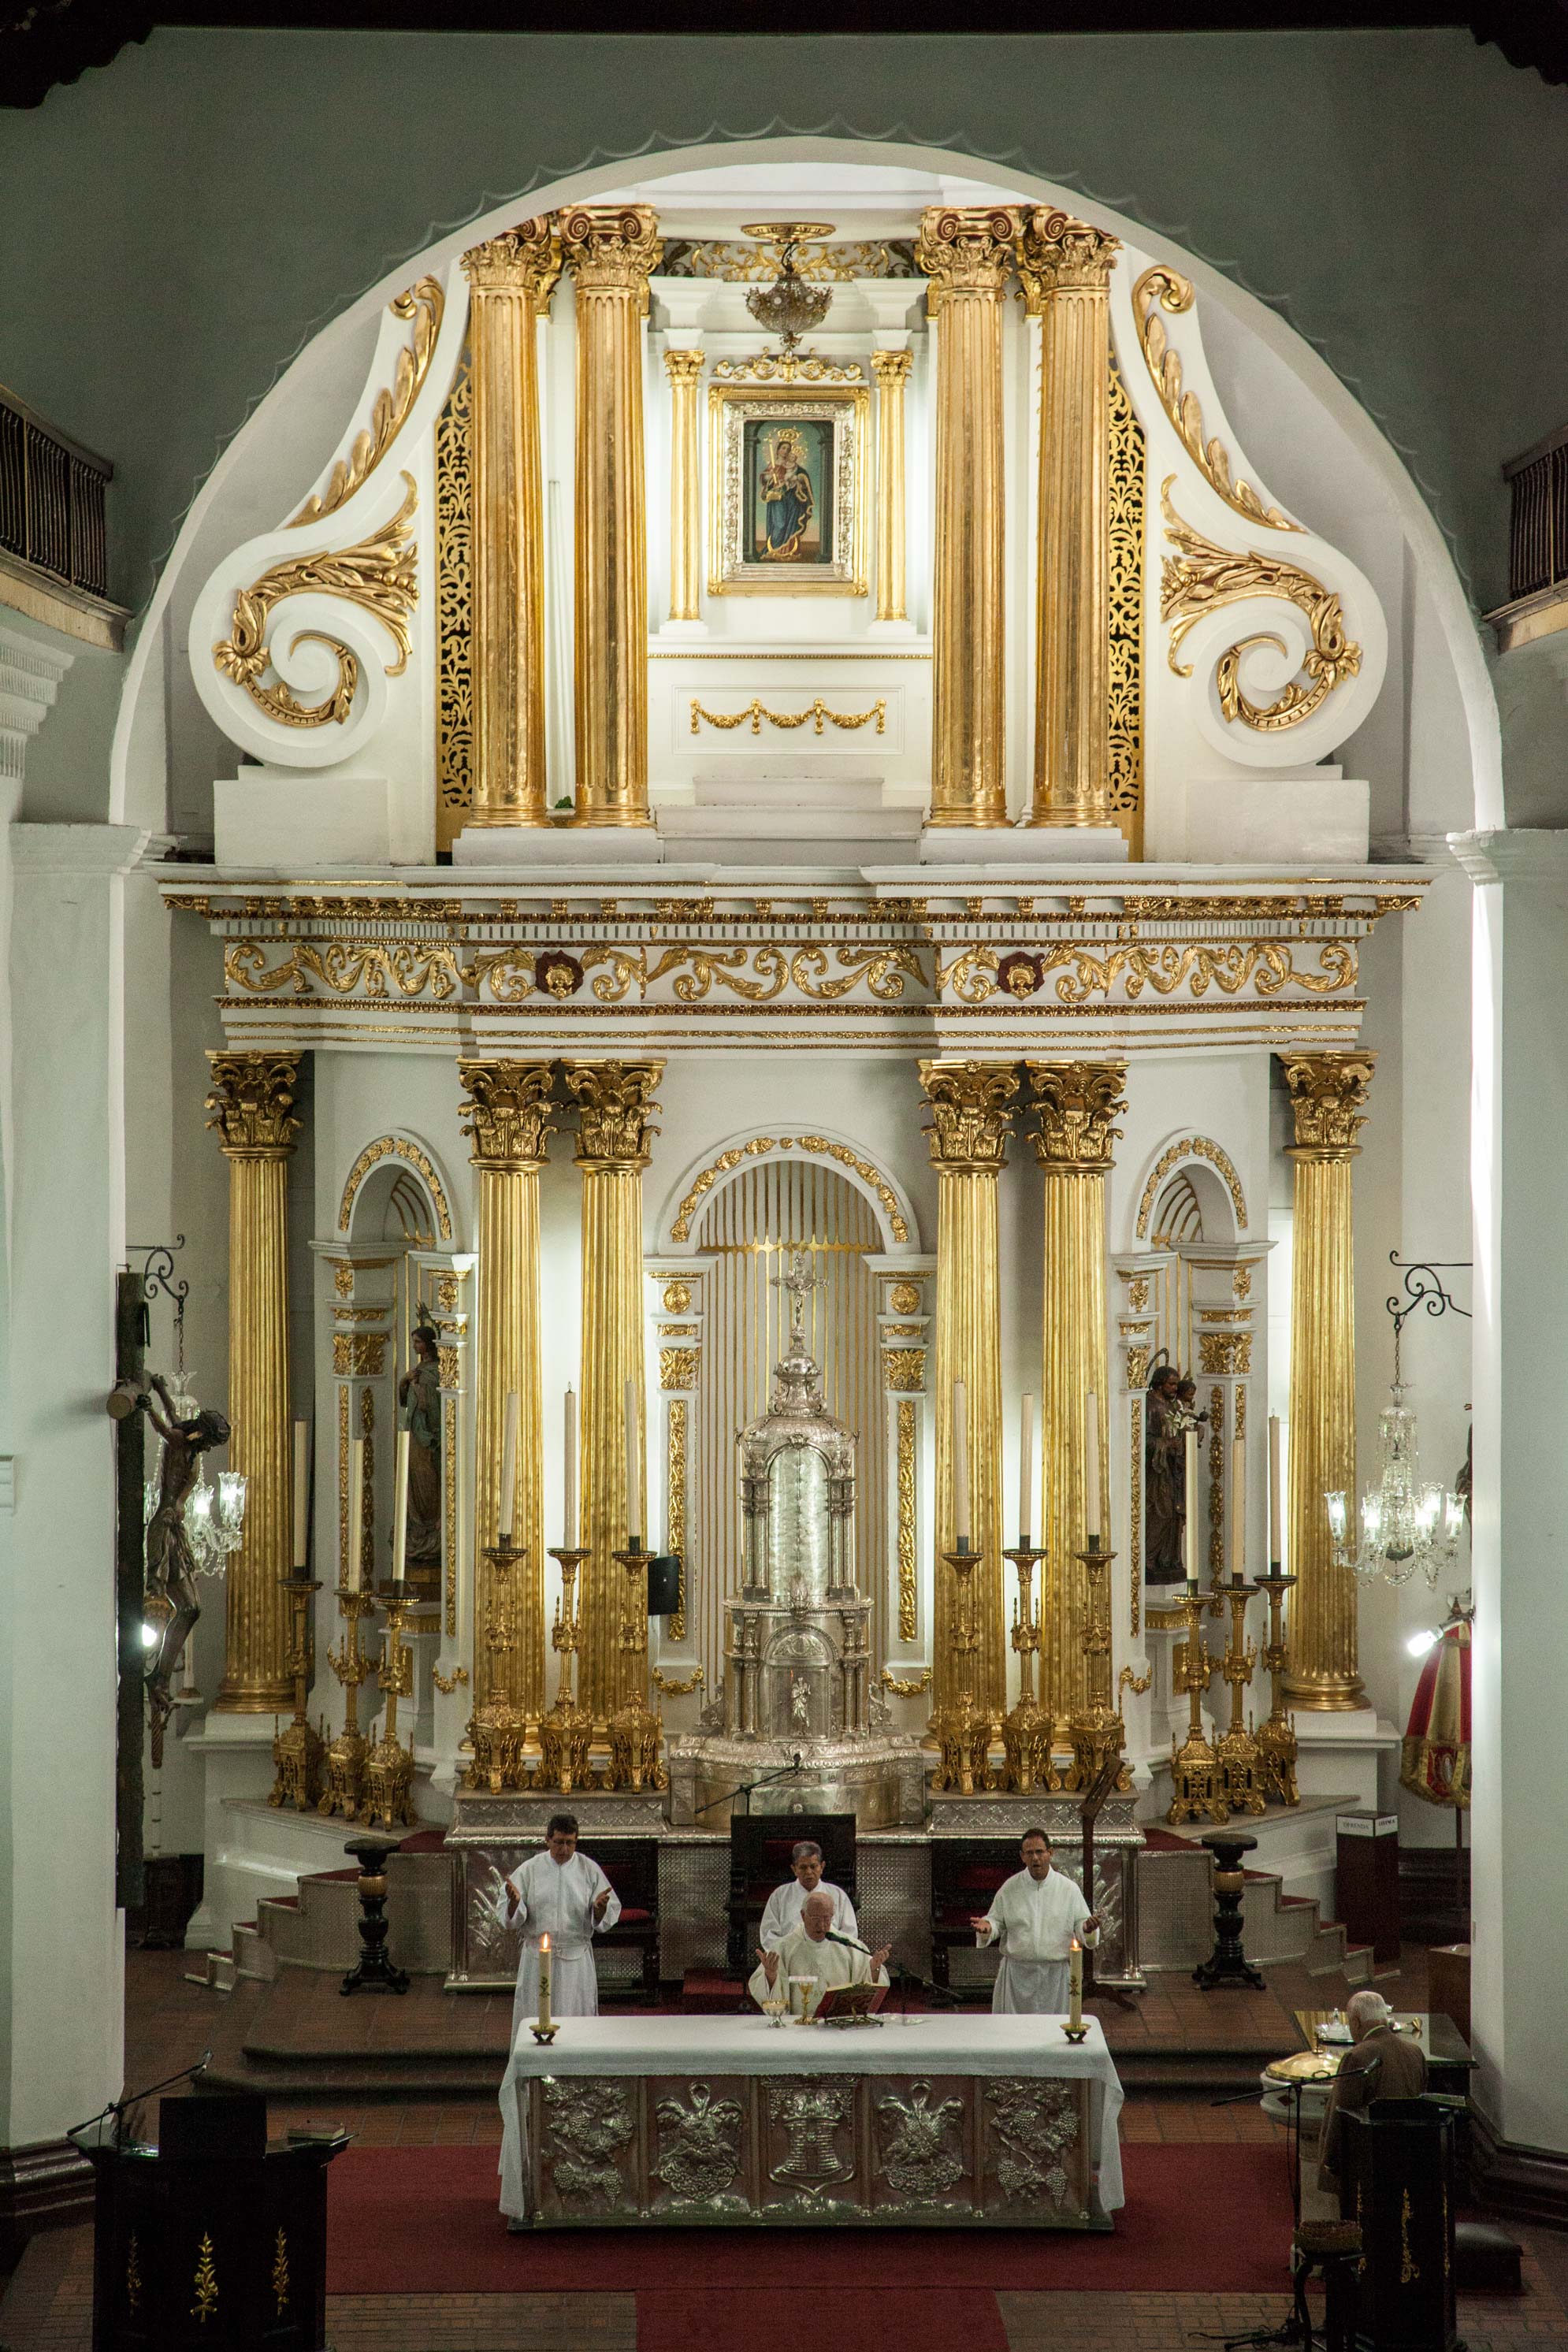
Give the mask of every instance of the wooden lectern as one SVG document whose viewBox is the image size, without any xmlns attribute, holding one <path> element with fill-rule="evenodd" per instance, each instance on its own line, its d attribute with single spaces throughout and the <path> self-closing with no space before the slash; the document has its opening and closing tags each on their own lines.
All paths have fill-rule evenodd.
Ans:
<svg viewBox="0 0 1568 2352">
<path fill-rule="evenodd" d="M 1440 2100 L 1374 2100 L 1367 2108 L 1342 2114 L 1341 2213 L 1361 2223 L 1363 2256 L 1356 2291 L 1355 2343 L 1369 2352 L 1458 2352 L 1454 2276 L 1454 2116 Z"/>
</svg>

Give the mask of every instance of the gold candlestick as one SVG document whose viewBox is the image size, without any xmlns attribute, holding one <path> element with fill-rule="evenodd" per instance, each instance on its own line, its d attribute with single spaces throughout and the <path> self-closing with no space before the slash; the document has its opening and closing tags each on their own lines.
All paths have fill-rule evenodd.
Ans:
<svg viewBox="0 0 1568 2352">
<path fill-rule="evenodd" d="M 1178 1749 L 1173 1740 L 1173 1797 L 1166 1819 L 1173 1826 L 1205 1814 L 1222 1827 L 1229 1818 L 1215 1754 L 1202 1730 L 1202 1697 L 1214 1670 L 1199 1628 L 1207 1605 L 1207 1596 L 1194 1590 L 1185 1593 L 1179 1605 L 1187 1628 L 1180 1685 L 1189 1694 L 1190 1719 L 1187 1738 Z"/>
<path fill-rule="evenodd" d="M 1257 1655 L 1255 1646 L 1246 1640 L 1244 1628 L 1247 1603 L 1258 1588 L 1235 1575 L 1220 1588 L 1231 1612 L 1231 1636 L 1218 1671 L 1231 1687 L 1231 1718 L 1229 1727 L 1215 1747 L 1220 1781 L 1230 1811 L 1259 1814 L 1265 1810 L 1265 1797 L 1257 1738 L 1246 1721 L 1244 1694 L 1251 1682 Z"/>
<path fill-rule="evenodd" d="M 1067 1787 L 1085 1792 L 1094 1787 L 1110 1757 L 1123 1758 L 1126 1736 L 1123 1717 L 1113 1703 L 1111 1666 L 1112 1643 L 1110 1595 L 1110 1569 L 1115 1555 L 1094 1542 L 1076 1556 L 1084 1569 L 1086 1592 L 1085 1630 L 1081 1644 L 1085 1664 L 1086 1704 L 1071 1715 L 1068 1726 L 1074 1758 L 1067 1778 Z M 1125 1760 L 1120 1764 L 1114 1786 L 1117 1793 L 1128 1793 L 1132 1784 Z"/>
<path fill-rule="evenodd" d="M 552 1547 L 551 1555 L 561 1568 L 562 1593 L 552 1631 L 552 1643 L 560 1660 L 559 1685 L 553 1706 L 540 1723 L 541 1759 L 532 1784 L 539 1789 L 559 1789 L 563 1794 L 595 1785 L 591 1761 L 592 1717 L 575 1704 L 574 1690 L 574 1661 L 579 1641 L 579 1625 L 575 1604 L 575 1585 L 579 1568 L 587 1555 L 584 1549 Z"/>
<path fill-rule="evenodd" d="M 523 1788 L 528 1780 L 526 1748 L 528 1727 L 527 1713 L 506 1695 L 507 1675 L 498 1666 L 489 1676 L 489 1696 L 477 1706 L 468 1724 L 465 1743 L 473 1759 L 464 1774 L 464 1786 L 500 1794 L 503 1788 Z M 502 1535 L 482 1553 L 489 1566 L 490 1602 L 484 1636 L 485 1649 L 497 1662 L 511 1654 L 516 1641 L 512 1571 L 527 1556 L 510 1536 Z"/>
<path fill-rule="evenodd" d="M 289 1804 L 301 1812 L 316 1802 L 321 1789 L 323 1743 L 309 1721 L 307 1712 L 310 1661 L 308 1617 L 310 1597 L 321 1589 L 320 1582 L 298 1572 L 279 1580 L 290 1610 L 291 1637 L 284 1665 L 294 1682 L 294 1711 L 289 1726 L 273 1738 L 275 1780 L 268 1802 L 276 1808 Z"/>
<path fill-rule="evenodd" d="M 965 1796 L 986 1791 L 994 1786 L 989 1753 L 995 1727 L 990 1712 L 975 1705 L 973 1695 L 979 1642 L 975 1622 L 974 1577 L 981 1555 L 969 1549 L 956 1549 L 942 1555 L 953 1573 L 953 1618 L 950 1646 L 957 1699 L 932 1716 L 930 1727 L 940 1750 L 939 1764 L 930 1785 L 934 1790 L 955 1790 Z"/>
<path fill-rule="evenodd" d="M 668 1787 L 668 1775 L 661 1758 L 663 1718 L 647 1706 L 647 1577 L 650 1553 L 640 1548 L 613 1551 L 612 1556 L 626 1572 L 626 1584 L 617 1646 L 623 1661 L 621 1682 L 627 1697 L 609 1720 L 610 1761 L 606 1785 L 618 1789 L 661 1790 Z"/>
<path fill-rule="evenodd" d="M 389 1829 L 412 1823 L 413 1741 L 405 1750 L 397 1738 L 398 1698 L 411 1696 L 413 1685 L 413 1653 L 402 1641 L 404 1620 L 413 1602 L 396 1584 L 376 1596 L 376 1604 L 384 1610 L 386 1621 L 383 1634 L 383 1654 L 376 1678 L 387 1703 L 382 1737 L 370 1750 L 365 1762 L 365 1819 L 373 1828 L 378 1822 Z"/>
<path fill-rule="evenodd" d="M 1298 1581 L 1294 1575 L 1282 1575 L 1276 1562 L 1269 1576 L 1258 1579 L 1258 1589 L 1268 1595 L 1269 1630 L 1263 1660 L 1271 1680 L 1271 1712 L 1257 1734 L 1258 1772 L 1265 1797 L 1274 1797 L 1289 1807 L 1300 1803 L 1296 1769 L 1298 1749 L 1293 1720 L 1285 1702 L 1284 1683 L 1291 1660 L 1283 1634 L 1282 1611 L 1285 1595 Z"/>
<path fill-rule="evenodd" d="M 339 1586 L 336 1598 L 346 1629 L 341 1647 L 329 1652 L 329 1664 L 345 1694 L 345 1717 L 342 1731 L 330 1743 L 325 1755 L 323 1784 L 318 1805 L 319 1812 L 353 1822 L 364 1819 L 364 1768 L 369 1747 L 358 1725 L 358 1692 L 374 1669 L 361 1647 L 359 1621 L 374 1608 L 374 1597 L 359 1588 Z"/>
<path fill-rule="evenodd" d="M 1047 1558 L 1045 1551 L 1020 1547 L 1004 1551 L 1016 1569 L 1019 1588 L 1009 1640 L 1019 1659 L 1019 1696 L 1001 1724 L 1007 1788 L 1020 1794 L 1029 1794 L 1037 1787 L 1053 1792 L 1063 1785 L 1052 1759 L 1052 1717 L 1036 1703 L 1035 1661 L 1041 1646 L 1041 1621 L 1032 1591 L 1036 1565 Z"/>
</svg>

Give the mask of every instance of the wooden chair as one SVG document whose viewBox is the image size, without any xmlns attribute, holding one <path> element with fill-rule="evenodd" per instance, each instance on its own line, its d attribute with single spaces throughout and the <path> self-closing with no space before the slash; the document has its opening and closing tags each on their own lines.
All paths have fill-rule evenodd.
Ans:
<svg viewBox="0 0 1568 2352">
<path fill-rule="evenodd" d="M 791 1854 L 796 1843 L 815 1841 L 823 1850 L 825 1879 L 837 1885 L 856 1903 L 856 1816 L 852 1813 L 732 1816 L 731 1823 L 731 1877 L 728 1913 L 727 1966 L 730 1975 L 746 1976 L 753 1964 L 762 1915 L 769 1895 L 791 1876 Z"/>
<path fill-rule="evenodd" d="M 596 1946 L 641 1951 L 641 1990 L 651 2000 L 658 1999 L 659 1976 L 658 1903 L 658 1840 L 652 1837 L 602 1838 L 594 1836 L 591 1845 L 592 1858 L 601 1866 L 622 1904 L 620 1916 L 615 1926 L 597 1934 Z"/>
</svg>

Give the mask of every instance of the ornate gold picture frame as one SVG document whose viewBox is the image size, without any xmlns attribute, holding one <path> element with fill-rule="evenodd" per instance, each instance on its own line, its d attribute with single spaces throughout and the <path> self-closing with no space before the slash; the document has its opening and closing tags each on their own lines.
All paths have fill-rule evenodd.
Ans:
<svg viewBox="0 0 1568 2352">
<path fill-rule="evenodd" d="M 869 385 L 776 387 L 752 383 L 715 382 L 710 385 L 710 594 L 828 594 L 864 597 L 868 592 L 866 442 L 868 429 Z"/>
</svg>

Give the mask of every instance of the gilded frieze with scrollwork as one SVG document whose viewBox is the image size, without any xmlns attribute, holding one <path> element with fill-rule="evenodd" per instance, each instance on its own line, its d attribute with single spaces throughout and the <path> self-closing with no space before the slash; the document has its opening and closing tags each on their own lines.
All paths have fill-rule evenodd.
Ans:
<svg viewBox="0 0 1568 2352">
<path fill-rule="evenodd" d="M 1127 1002 L 1137 1002 L 1146 989 L 1166 997 L 1184 988 L 1193 999 L 1202 999 L 1213 986 L 1227 996 L 1275 997 L 1290 989 L 1323 996 L 1353 988 L 1359 972 L 1356 944 L 1342 940 L 1315 940 L 1303 945 L 1299 961 L 1296 942 L 1270 940 L 1203 944 L 1161 942 L 1100 947 L 1063 941 L 1032 954 L 1004 955 L 987 943 L 968 943 L 936 970 L 937 992 L 972 1005 L 986 1003 L 999 992 L 1022 1001 L 1042 991 L 1050 973 L 1059 974 L 1049 994 L 1069 1007 L 1118 992 Z"/>
</svg>

